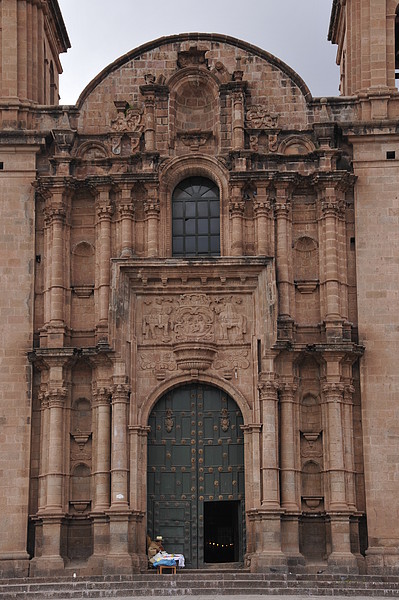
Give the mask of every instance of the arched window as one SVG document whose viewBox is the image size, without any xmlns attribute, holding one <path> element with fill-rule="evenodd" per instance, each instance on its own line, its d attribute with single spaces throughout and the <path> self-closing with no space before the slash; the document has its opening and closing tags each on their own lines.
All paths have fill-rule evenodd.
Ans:
<svg viewBox="0 0 399 600">
<path fill-rule="evenodd" d="M 182 181 L 174 190 L 172 198 L 172 220 L 173 256 L 220 256 L 220 204 L 218 187 L 211 180 L 201 177 L 192 177 Z"/>
</svg>

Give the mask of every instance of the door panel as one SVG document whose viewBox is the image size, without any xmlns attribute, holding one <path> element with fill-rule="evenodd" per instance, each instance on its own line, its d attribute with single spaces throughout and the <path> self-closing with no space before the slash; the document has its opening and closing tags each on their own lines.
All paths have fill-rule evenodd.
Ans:
<svg viewBox="0 0 399 600">
<path fill-rule="evenodd" d="M 244 511 L 244 472 L 243 441 L 241 429 L 242 415 L 234 401 L 219 389 L 200 385 L 190 385 L 174 389 L 162 398 L 153 409 L 149 421 L 151 429 L 148 441 L 148 532 L 151 537 L 162 534 L 166 550 L 184 553 L 186 560 L 186 565 L 193 568 L 203 566 L 205 560 L 204 547 L 204 502 L 234 501 L 237 507 L 236 513 L 240 515 L 238 528 L 234 533 L 235 539 L 239 540 L 240 549 L 234 555 L 242 559 Z M 218 510 L 212 510 L 213 519 Z"/>
</svg>

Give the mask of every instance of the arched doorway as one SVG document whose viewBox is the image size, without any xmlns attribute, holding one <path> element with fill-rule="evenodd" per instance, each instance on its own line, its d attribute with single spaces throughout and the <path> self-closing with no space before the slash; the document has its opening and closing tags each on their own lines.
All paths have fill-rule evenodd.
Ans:
<svg viewBox="0 0 399 600">
<path fill-rule="evenodd" d="M 163 535 L 166 550 L 184 554 L 187 566 L 192 568 L 205 567 L 209 564 L 242 562 L 245 542 L 244 471 L 244 455 L 243 434 L 241 428 L 243 421 L 241 412 L 232 398 L 218 388 L 199 384 L 191 384 L 173 389 L 162 397 L 155 406 L 149 418 L 150 431 L 148 441 L 148 472 L 147 527 L 150 536 Z"/>
</svg>

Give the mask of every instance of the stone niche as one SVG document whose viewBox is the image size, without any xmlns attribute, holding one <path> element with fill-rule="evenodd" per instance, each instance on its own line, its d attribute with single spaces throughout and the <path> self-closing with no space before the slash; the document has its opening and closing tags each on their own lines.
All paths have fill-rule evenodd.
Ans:
<svg viewBox="0 0 399 600">
<path fill-rule="evenodd" d="M 113 325 L 115 346 L 135 374 L 131 379 L 138 404 L 142 405 L 155 389 L 171 380 L 181 381 L 201 377 L 209 381 L 228 380 L 251 403 L 253 398 L 254 364 L 253 356 L 259 341 L 263 347 L 272 347 L 276 336 L 275 293 L 274 271 L 272 260 L 258 259 L 243 260 L 225 258 L 217 261 L 197 260 L 142 261 L 114 262 L 116 280 Z M 126 340 L 130 356 L 124 355 L 126 350 L 121 340 Z"/>
</svg>

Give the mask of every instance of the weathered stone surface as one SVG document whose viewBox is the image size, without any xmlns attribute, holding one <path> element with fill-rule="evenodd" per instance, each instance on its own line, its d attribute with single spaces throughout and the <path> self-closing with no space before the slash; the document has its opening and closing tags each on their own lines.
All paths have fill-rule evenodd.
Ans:
<svg viewBox="0 0 399 600">
<path fill-rule="evenodd" d="M 398 396 L 398 267 L 397 134 L 394 120 L 399 113 L 393 61 L 395 3 L 378 0 L 379 19 L 356 0 L 334 0 L 330 30 L 342 72 L 342 99 L 313 99 L 302 79 L 277 58 L 240 40 L 215 34 L 182 34 L 150 42 L 113 63 L 87 86 L 76 107 L 57 107 L 58 55 L 70 45 L 56 2 L 2 1 L 2 41 L 0 161 L 2 288 L 0 302 L 2 324 L 0 410 L 1 494 L 0 571 L 5 577 L 23 575 L 34 575 L 63 574 L 72 560 L 86 575 L 138 571 L 146 564 L 146 536 L 159 533 L 145 528 L 150 504 L 146 491 L 152 458 L 147 450 L 148 420 L 158 401 L 172 390 L 195 384 L 216 387 L 233 400 L 243 424 L 245 494 L 236 495 L 244 509 L 237 559 L 256 572 L 303 570 L 315 565 L 332 572 L 398 573 L 398 454 L 395 449 Z M 195 457 L 195 427 L 203 428 L 203 422 L 189 426 L 193 453 L 190 476 L 201 481 L 222 465 L 204 466 L 202 447 Z M 198 532 L 198 563 L 201 567 L 204 527 L 200 518 L 184 525 Z M 222 411 L 209 430 L 229 432 L 230 415 Z M 212 500 L 234 501 L 220 488 Z M 194 484 L 190 502 L 205 502 Z M 173 436 L 175 420 L 169 414 L 166 433 Z M 41 46 L 36 53 L 27 50 L 33 39 Z M 175 492 L 174 501 L 187 500 L 186 494 Z"/>
</svg>

